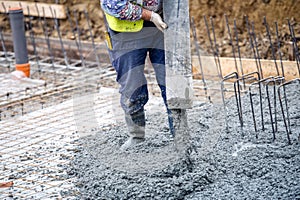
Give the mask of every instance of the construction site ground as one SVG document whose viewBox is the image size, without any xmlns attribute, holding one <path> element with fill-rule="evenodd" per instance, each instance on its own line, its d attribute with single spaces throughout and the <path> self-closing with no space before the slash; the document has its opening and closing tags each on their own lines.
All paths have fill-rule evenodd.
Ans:
<svg viewBox="0 0 300 200">
<path fill-rule="evenodd" d="M 277 101 L 278 121 L 278 130 L 274 138 L 267 104 L 266 93 L 263 93 L 264 130 L 262 130 L 262 121 L 259 114 L 259 95 L 253 95 L 258 131 L 255 132 L 251 114 L 249 92 L 242 96 L 244 127 L 240 127 L 235 99 L 232 90 L 232 82 L 227 85 L 226 111 L 221 102 L 219 83 L 212 81 L 208 89 L 213 104 L 209 103 L 204 93 L 202 82 L 194 79 L 195 95 L 193 109 L 188 110 L 188 121 L 191 146 L 188 152 L 178 150 L 180 143 L 170 137 L 164 104 L 158 94 L 158 89 L 149 64 L 146 68 L 151 96 L 146 108 L 146 141 L 137 147 L 125 152 L 120 150 L 120 146 L 127 138 L 123 112 L 119 104 L 118 86 L 115 82 L 116 75 L 109 65 L 103 64 L 97 68 L 97 63 L 91 62 L 87 68 L 67 66 L 58 58 L 54 68 L 45 60 L 41 59 L 37 66 L 34 55 L 31 60 L 33 73 L 31 79 L 14 80 L 6 64 L 2 66 L 2 81 L 1 132 L 1 154 L 0 158 L 1 170 L 1 182 L 13 182 L 13 187 L 0 188 L 2 199 L 151 199 L 226 199 L 231 198 L 250 199 L 296 199 L 300 197 L 300 172 L 298 167 L 300 162 L 299 135 L 299 83 L 288 87 L 286 96 L 292 130 L 289 143 L 279 105 Z"/>
<path fill-rule="evenodd" d="M 286 18 L 290 18 L 294 26 L 296 35 L 300 34 L 298 1 L 265 1 L 255 0 L 247 2 L 241 1 L 208 0 L 190 1 L 191 16 L 195 18 L 198 38 L 192 40 L 193 55 L 194 77 L 193 81 L 194 97 L 193 108 L 187 110 L 189 143 L 183 143 L 179 140 L 170 137 L 166 112 L 150 61 L 146 61 L 145 73 L 148 81 L 150 98 L 145 108 L 146 114 L 146 141 L 127 151 L 121 151 L 120 147 L 127 139 L 127 130 L 122 109 L 119 102 L 119 94 L 115 71 L 109 62 L 106 47 L 103 42 L 103 20 L 98 1 L 56 1 L 35 1 L 36 2 L 58 3 L 78 12 L 82 43 L 81 47 L 76 46 L 80 40 L 74 36 L 66 19 L 59 21 L 63 44 L 67 52 L 65 56 L 52 19 L 39 20 L 33 17 L 26 17 L 25 24 L 30 22 L 33 28 L 26 31 L 31 69 L 31 77 L 19 79 L 14 75 L 15 56 L 13 52 L 9 24 L 6 14 L 0 13 L 1 30 L 4 35 L 1 39 L 0 56 L 0 199 L 190 199 L 300 199 L 300 103 L 300 91 L 299 68 L 291 51 L 291 39 Z M 220 56 L 232 56 L 224 18 L 225 11 L 230 18 L 230 25 L 233 29 L 233 19 L 237 19 L 244 70 L 256 71 L 257 59 L 253 59 L 245 25 L 244 14 L 248 15 L 250 20 L 255 21 L 258 45 L 261 58 L 270 60 L 261 60 L 266 77 L 276 75 L 276 70 L 283 62 L 287 81 L 295 80 L 284 88 L 279 81 L 275 86 L 264 81 L 262 89 L 242 80 L 237 83 L 241 93 L 241 100 L 237 100 L 233 81 L 225 81 L 223 90 L 216 63 L 221 60 L 221 68 L 230 71 L 235 69 L 233 58 L 217 58 L 212 54 L 202 15 L 213 16 Z M 277 19 L 280 25 L 280 39 L 282 46 L 283 61 L 278 59 L 281 52 L 277 49 L 277 60 L 274 64 L 271 48 L 262 21 L 265 14 L 270 24 Z M 89 14 L 95 41 L 91 41 L 91 37 L 84 13 L 86 8 Z M 195 43 L 201 44 L 201 58 L 196 56 Z M 200 63 L 198 59 L 202 60 L 205 70 L 200 72 Z M 30 30 L 34 30 L 35 45 L 30 35 Z M 43 31 L 42 24 L 48 24 L 48 29 Z M 223 104 L 221 90 L 224 91 L 225 99 Z M 34 47 L 37 47 L 38 54 L 34 54 Z M 84 59 L 79 58 L 82 49 Z M 47 42 L 51 43 L 51 48 L 47 48 Z M 283 69 L 277 75 L 283 75 Z"/>
<path fill-rule="evenodd" d="M 87 92 L 83 95 L 74 95 L 72 99 L 24 115 L 1 121 L 1 154 L 0 158 L 1 170 L 1 182 L 13 181 L 14 187 L 0 189 L 2 199 L 229 199 L 233 198 L 240 199 L 296 199 L 300 197 L 299 188 L 300 173 L 299 168 L 300 157 L 299 142 L 299 85 L 291 88 L 288 92 L 292 132 L 292 144 L 289 146 L 282 118 L 279 116 L 278 131 L 274 142 L 270 122 L 267 118 L 264 132 L 258 123 L 260 131 L 255 133 L 252 122 L 248 95 L 243 97 L 244 107 L 245 127 L 241 129 L 235 110 L 235 102 L 233 98 L 227 100 L 228 112 L 228 131 L 225 126 L 225 115 L 222 104 L 212 104 L 201 101 L 195 101 L 192 109 L 188 110 L 188 119 L 190 139 L 192 147 L 188 153 L 175 150 L 178 144 L 171 139 L 168 131 L 167 120 L 163 103 L 160 97 L 151 96 L 146 108 L 147 120 L 146 141 L 129 151 L 120 151 L 120 146 L 126 139 L 126 128 L 123 117 L 123 112 L 118 103 L 118 93 L 117 89 L 101 87 L 98 91 Z M 255 103 L 257 114 L 259 109 Z"/>
</svg>

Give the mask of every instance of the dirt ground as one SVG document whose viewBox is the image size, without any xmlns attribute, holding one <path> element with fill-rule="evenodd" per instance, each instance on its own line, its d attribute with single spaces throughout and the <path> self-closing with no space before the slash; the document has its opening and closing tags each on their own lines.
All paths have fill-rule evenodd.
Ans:
<svg viewBox="0 0 300 200">
<path fill-rule="evenodd" d="M 250 23 L 254 21 L 256 35 L 258 39 L 258 44 L 262 58 L 270 58 L 271 54 L 268 41 L 267 42 L 266 30 L 263 21 L 263 17 L 265 16 L 269 24 L 273 37 L 275 37 L 275 28 L 274 22 L 277 21 L 279 26 L 280 38 L 283 41 L 281 45 L 285 47 L 282 48 L 284 59 L 289 59 L 288 52 L 288 48 L 290 40 L 289 33 L 289 28 L 287 24 L 287 18 L 293 22 L 296 34 L 296 35 L 300 34 L 300 26 L 295 22 L 298 22 L 300 18 L 299 8 L 300 0 L 289 0 L 285 1 L 281 0 L 253 0 L 249 1 L 235 0 L 190 0 L 190 11 L 191 15 L 195 20 L 198 36 L 198 41 L 201 47 L 208 52 L 211 52 L 210 45 L 203 17 L 204 15 L 208 17 L 211 16 L 214 20 L 216 36 L 220 54 L 222 56 L 232 56 L 232 48 L 229 39 L 224 14 L 228 16 L 231 31 L 233 34 L 233 21 L 236 19 L 237 28 L 240 35 L 241 52 L 243 57 L 247 57 L 251 51 L 247 39 L 248 35 L 245 20 L 245 16 L 248 16 Z M 64 0 L 27 0 L 32 2 L 53 3 L 63 4 L 71 10 L 75 10 L 79 12 L 79 24 L 82 29 L 83 36 L 83 40 L 89 40 L 88 27 L 83 12 L 86 8 L 90 16 L 91 24 L 96 42 L 99 42 L 103 40 L 103 32 L 105 28 L 102 15 L 99 4 L 99 0 L 92 0 L 88 1 L 82 0 L 72 0 L 68 1 Z M 72 34 L 67 20 L 60 20 L 63 37 L 68 38 L 72 38 Z M 2 17 L 0 19 L 2 26 L 8 23 L 8 20 Z M 41 30 L 38 28 L 34 29 L 37 34 L 41 34 Z M 55 37 L 55 31 L 51 34 Z"/>
</svg>

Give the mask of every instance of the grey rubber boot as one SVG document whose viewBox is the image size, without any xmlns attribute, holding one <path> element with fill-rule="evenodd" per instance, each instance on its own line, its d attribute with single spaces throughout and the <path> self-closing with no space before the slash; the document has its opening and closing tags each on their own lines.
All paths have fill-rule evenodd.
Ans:
<svg viewBox="0 0 300 200">
<path fill-rule="evenodd" d="M 145 116 L 144 111 L 141 111 L 141 112 L 131 115 L 125 115 L 125 120 L 127 125 L 129 138 L 128 139 L 121 147 L 121 150 L 125 150 L 131 147 L 135 146 L 140 143 L 142 143 L 145 139 Z"/>
</svg>

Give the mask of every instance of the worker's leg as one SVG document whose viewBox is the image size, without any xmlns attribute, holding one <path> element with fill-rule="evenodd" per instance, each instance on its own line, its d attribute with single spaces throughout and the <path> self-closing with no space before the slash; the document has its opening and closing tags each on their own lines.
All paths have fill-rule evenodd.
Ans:
<svg viewBox="0 0 300 200">
<path fill-rule="evenodd" d="M 116 58 L 112 63 L 117 73 L 117 80 L 120 85 L 120 90 L 121 97 L 120 102 L 123 109 L 125 113 L 125 118 L 129 133 L 130 138 L 122 147 L 125 149 L 130 146 L 134 145 L 134 143 L 139 141 L 134 139 L 143 139 L 145 135 L 145 121 L 144 106 L 148 100 L 148 95 L 147 82 L 145 77 L 144 72 L 145 59 L 147 55 L 147 49 L 137 49 L 129 52 Z"/>
<path fill-rule="evenodd" d="M 109 51 L 112 64 L 117 72 L 117 80 L 120 85 L 121 100 L 121 105 L 125 112 L 125 118 L 128 128 L 130 138 L 122 147 L 130 146 L 136 142 L 132 139 L 144 138 L 145 132 L 145 121 L 144 106 L 148 100 L 148 92 L 146 79 L 144 75 L 144 65 L 148 49 L 152 47 L 155 44 L 162 44 L 163 49 L 163 44 L 160 39 L 161 37 L 163 42 L 163 34 L 154 27 L 146 27 L 139 32 L 135 33 L 117 33 L 109 29 L 112 40 L 113 49 Z M 156 37 L 158 33 L 160 33 L 160 38 Z"/>
<path fill-rule="evenodd" d="M 166 79 L 165 58 L 165 54 L 163 49 L 151 49 L 149 53 L 149 56 L 152 63 L 153 67 L 155 71 L 156 79 L 161 91 L 161 95 L 165 104 L 167 110 L 169 126 L 171 135 L 173 136 L 174 134 L 173 120 L 171 111 L 168 107 L 166 93 Z"/>
</svg>

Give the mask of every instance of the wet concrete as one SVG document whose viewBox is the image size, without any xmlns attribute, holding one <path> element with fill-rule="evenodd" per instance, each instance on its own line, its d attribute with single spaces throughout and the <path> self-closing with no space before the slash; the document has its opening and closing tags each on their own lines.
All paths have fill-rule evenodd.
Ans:
<svg viewBox="0 0 300 200">
<path fill-rule="evenodd" d="M 288 145 L 286 133 L 280 112 L 278 112 L 278 131 L 274 142 L 268 114 L 267 102 L 264 94 L 263 99 L 265 118 L 265 130 L 255 133 L 253 126 L 248 94 L 242 98 L 244 126 L 241 130 L 236 109 L 236 101 L 232 98 L 227 101 L 228 128 L 226 131 L 223 105 L 215 105 L 196 102 L 193 109 L 187 111 L 188 115 L 189 131 L 191 139 L 188 151 L 176 151 L 176 145 L 170 138 L 167 126 L 167 117 L 163 110 L 146 110 L 147 118 L 146 141 L 132 149 L 122 152 L 118 149 L 126 139 L 126 127 L 122 123 L 105 131 L 98 131 L 96 135 L 81 138 L 77 141 L 80 145 L 72 163 L 67 169 L 69 177 L 77 179 L 76 188 L 63 195 L 68 196 L 75 196 L 79 199 L 300 199 L 300 151 L 298 138 L 300 131 L 299 110 L 300 86 L 294 86 L 287 91 L 292 131 L 291 138 L 292 144 Z M 259 115 L 259 106 L 256 95 L 254 99 L 254 107 L 258 117 L 256 121 L 260 122 Z M 258 127 L 262 126 L 258 122 Z"/>
</svg>

